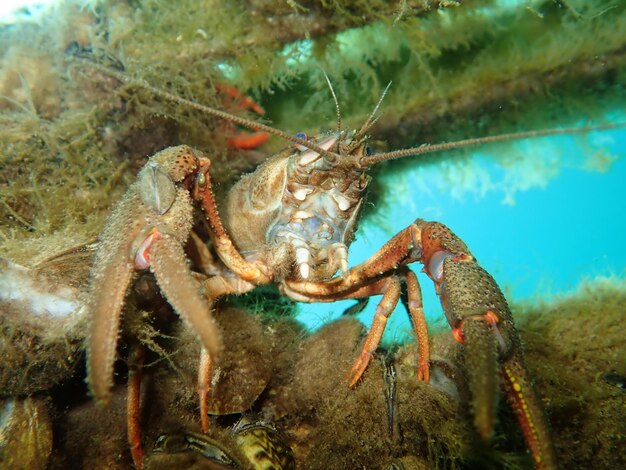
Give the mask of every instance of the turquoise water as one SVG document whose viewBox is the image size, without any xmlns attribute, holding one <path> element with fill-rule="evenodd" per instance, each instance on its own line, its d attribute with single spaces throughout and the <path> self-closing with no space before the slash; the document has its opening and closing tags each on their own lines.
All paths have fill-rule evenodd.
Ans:
<svg viewBox="0 0 626 470">
<path fill-rule="evenodd" d="M 419 217 L 443 222 L 465 241 L 479 261 L 496 278 L 510 302 L 527 301 L 575 291 L 581 282 L 599 277 L 614 277 L 618 282 L 626 278 L 626 252 L 623 248 L 626 237 L 626 163 L 623 150 L 626 146 L 626 129 L 585 134 L 529 139 L 508 144 L 476 148 L 466 164 L 455 156 L 425 167 L 418 165 L 409 173 L 387 176 L 392 191 L 385 195 L 386 227 L 376 226 L 371 222 L 362 224 L 350 251 L 349 259 L 351 267 L 365 260 L 390 237 Z M 355 301 L 316 305 L 301 304 L 300 319 L 313 329 L 338 316 Z M 430 324 L 445 322 L 432 282 L 420 272 L 425 310 Z M 385 339 L 403 339 L 410 335 L 410 325 L 403 307 L 399 305 L 389 321 Z M 359 318 L 369 327 L 379 297 L 374 297 Z M 505 154 L 513 161 L 503 162 L 498 158 Z M 414 270 L 421 271 L 421 266 L 415 263 Z"/>
</svg>

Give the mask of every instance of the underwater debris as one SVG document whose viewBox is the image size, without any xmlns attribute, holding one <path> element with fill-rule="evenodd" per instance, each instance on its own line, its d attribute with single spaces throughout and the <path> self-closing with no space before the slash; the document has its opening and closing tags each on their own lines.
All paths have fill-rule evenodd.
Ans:
<svg viewBox="0 0 626 470">
<path fill-rule="evenodd" d="M 0 257 L 0 397 L 22 396 L 48 389 L 73 375 L 81 359 L 85 325 L 81 311 L 82 295 L 79 284 L 74 286 L 69 262 L 64 264 L 66 271 L 60 270 L 52 263 L 44 263 L 33 269 L 28 269 Z"/>
<path fill-rule="evenodd" d="M 24 399 L 12 399 L 0 400 L 0 467 L 7 469 L 22 469 L 43 470 L 47 468 L 53 446 L 53 434 L 52 421 L 48 410 L 50 406 L 49 400 L 45 399 L 29 397 Z"/>
</svg>

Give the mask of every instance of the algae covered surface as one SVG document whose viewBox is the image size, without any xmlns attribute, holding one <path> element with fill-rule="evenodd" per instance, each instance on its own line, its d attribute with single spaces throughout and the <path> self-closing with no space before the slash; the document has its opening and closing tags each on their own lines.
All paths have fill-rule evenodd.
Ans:
<svg viewBox="0 0 626 470">
<path fill-rule="evenodd" d="M 314 134 L 337 127 L 336 109 L 324 74 L 328 75 L 339 102 L 343 127 L 359 127 L 373 110 L 389 81 L 393 82 L 381 105 L 382 115 L 370 131 L 375 151 L 517 131 L 601 123 L 607 111 L 624 109 L 626 102 L 626 3 L 619 1 L 515 2 L 395 1 L 119 1 L 59 1 L 47 14 L 0 25 L 0 279 L 0 352 L 0 391 L 5 407 L 0 425 L 0 464 L 36 468 L 128 468 L 131 464 L 126 435 L 125 385 L 133 337 L 147 346 L 143 443 L 147 468 L 212 468 L 215 464 L 195 452 L 152 453 L 158 438 L 166 432 L 199 432 L 194 378 L 199 346 L 159 296 L 149 276 L 140 278 L 131 290 L 143 300 L 128 304 L 114 395 L 110 408 L 97 407 L 85 391 L 82 359 L 85 322 L 80 316 L 95 242 L 111 210 L 151 154 L 171 145 L 188 144 L 210 155 L 219 197 L 244 173 L 287 144 L 274 137 L 262 147 L 244 151 L 228 145 L 229 139 L 243 130 L 184 105 L 159 98 L 141 86 L 142 81 L 192 100 L 273 125 L 287 132 Z M 413 344 L 390 348 L 386 361 L 396 363 L 398 403 L 397 430 L 388 432 L 383 360 L 375 359 L 356 390 L 343 385 L 364 333 L 358 321 L 346 317 L 311 334 L 294 317 L 294 305 L 273 291 L 224 301 L 217 306 L 218 319 L 231 347 L 223 365 L 225 380 L 215 389 L 210 437 L 238 462 L 245 462 L 245 446 L 231 430 L 241 413 L 253 413 L 276 426 L 275 439 L 291 449 L 296 468 L 532 468 L 513 415 L 502 405 L 492 445 L 482 444 L 472 429 L 461 385 L 448 377 L 463 361 L 448 343 L 449 331 L 432 340 L 445 365 L 438 388 L 415 380 L 416 348 Z M 549 416 L 562 468 L 624 468 L 626 451 L 625 400 L 626 353 L 621 328 L 626 307 L 626 291 L 620 281 L 591 280 L 567 298 L 514 306 L 529 366 Z M 375 181 L 365 216 L 377 221 L 385 215 L 374 211 L 395 200 L 391 186 Z M 74 315 L 60 315 L 32 300 L 40 291 L 76 304 Z M 381 165 L 382 181 L 412 165 L 427 164 L 436 158 L 465 159 L 459 152 L 415 161 L 410 159 Z M 245 109 L 219 90 L 226 83 L 255 99 L 266 110 L 263 116 Z M 89 60 L 124 72 L 133 80 L 123 83 L 88 65 Z M 33 286 L 18 300 L 5 292 L 32 281 Z M 505 171 L 515 156 L 494 157 Z M 16 448 L 24 453 L 22 461 L 12 460 Z M 542 155 L 534 155 L 540 172 Z"/>
</svg>

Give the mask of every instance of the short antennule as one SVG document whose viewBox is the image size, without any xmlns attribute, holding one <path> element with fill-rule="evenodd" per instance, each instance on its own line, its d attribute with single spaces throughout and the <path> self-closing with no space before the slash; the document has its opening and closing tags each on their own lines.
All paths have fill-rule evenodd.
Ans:
<svg viewBox="0 0 626 470">
<path fill-rule="evenodd" d="M 328 85 L 334 101 L 336 110 L 337 120 L 337 132 L 340 133 L 341 131 L 341 125 L 342 125 L 340 108 L 338 100 L 335 92 L 331 82 L 328 76 L 325 71 L 322 71 Z"/>
<path fill-rule="evenodd" d="M 372 126 L 379 118 L 375 116 L 379 109 L 387 93 L 391 86 L 392 82 L 390 81 L 385 88 L 374 108 L 362 126 L 353 137 L 353 142 L 358 142 L 363 139 L 365 135 Z"/>
</svg>

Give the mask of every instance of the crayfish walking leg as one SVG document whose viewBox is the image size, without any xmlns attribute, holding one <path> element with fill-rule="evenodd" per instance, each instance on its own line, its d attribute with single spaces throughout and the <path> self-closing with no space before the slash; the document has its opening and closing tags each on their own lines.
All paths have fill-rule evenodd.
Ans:
<svg viewBox="0 0 626 470">
<path fill-rule="evenodd" d="M 354 386 L 365 371 L 373 352 L 379 344 L 387 319 L 397 305 L 399 281 L 406 283 L 409 309 L 419 341 L 420 363 L 417 378 L 428 381 L 429 376 L 428 349 L 422 310 L 420 288 L 416 277 L 407 265 L 416 262 L 421 262 L 427 275 L 433 280 L 455 338 L 465 346 L 467 372 L 476 428 L 486 442 L 492 435 L 500 381 L 517 418 L 538 469 L 556 469 L 556 458 L 542 405 L 535 393 L 523 362 L 521 342 L 506 300 L 494 279 L 479 265 L 463 242 L 442 224 L 419 219 L 391 239 L 368 260 L 352 268 L 343 276 L 319 282 L 285 281 L 283 291 L 296 301 L 325 302 L 384 294 L 362 351 L 351 372 L 350 386 Z"/>
</svg>

